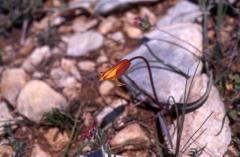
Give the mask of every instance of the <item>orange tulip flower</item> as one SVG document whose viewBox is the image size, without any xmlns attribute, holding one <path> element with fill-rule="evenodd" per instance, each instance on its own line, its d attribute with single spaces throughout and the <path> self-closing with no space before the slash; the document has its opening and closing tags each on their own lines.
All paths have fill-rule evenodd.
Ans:
<svg viewBox="0 0 240 157">
<path fill-rule="evenodd" d="M 116 81 L 114 82 L 118 85 L 116 86 L 121 86 L 123 85 L 118 79 L 126 72 L 130 65 L 130 61 L 126 59 L 125 59 L 123 60 L 122 60 L 115 65 L 110 68 L 101 74 L 101 76 L 100 80 L 111 80 Z"/>
</svg>

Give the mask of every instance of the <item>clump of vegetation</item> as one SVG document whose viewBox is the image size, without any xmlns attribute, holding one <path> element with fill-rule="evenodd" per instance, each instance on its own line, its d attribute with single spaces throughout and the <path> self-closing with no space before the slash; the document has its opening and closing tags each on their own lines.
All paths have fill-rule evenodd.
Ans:
<svg viewBox="0 0 240 157">
<path fill-rule="evenodd" d="M 61 132 L 67 129 L 67 130 L 71 130 L 73 127 L 75 122 L 73 118 L 69 115 L 68 114 L 63 112 L 58 109 L 53 109 L 52 111 L 44 114 L 42 119 L 41 122 L 42 125 L 50 127 L 54 127 L 58 128 Z"/>
<path fill-rule="evenodd" d="M 57 45 L 57 44 L 60 40 L 60 38 L 57 32 L 57 28 L 55 27 L 49 27 L 49 29 L 45 30 L 47 31 L 42 32 L 37 35 L 38 43 L 41 46 L 47 45 L 52 48 L 53 47 Z"/>
<path fill-rule="evenodd" d="M 32 19 L 34 14 L 43 4 L 43 0 L 0 0 L 0 17 L 1 21 L 0 28 L 0 34 L 4 34 L 14 26 L 21 26 L 25 19 L 31 20 Z"/>
<path fill-rule="evenodd" d="M 4 132 L 6 136 L 9 141 L 9 145 L 11 146 L 13 150 L 12 157 L 23 157 L 25 154 L 27 149 L 27 145 L 26 141 L 20 140 L 15 137 L 13 131 L 11 127 L 11 124 L 7 123 L 3 126 L 4 128 Z"/>
</svg>

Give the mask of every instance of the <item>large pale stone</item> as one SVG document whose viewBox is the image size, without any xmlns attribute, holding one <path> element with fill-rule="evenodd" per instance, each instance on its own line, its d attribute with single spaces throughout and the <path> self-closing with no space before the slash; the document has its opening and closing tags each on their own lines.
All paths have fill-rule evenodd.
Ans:
<svg viewBox="0 0 240 157">
<path fill-rule="evenodd" d="M 22 66 L 26 71 L 31 72 L 44 61 L 48 60 L 51 55 L 50 50 L 51 49 L 47 46 L 42 46 L 44 47 L 40 47 L 35 49 L 34 50 L 30 56 L 25 60 Z"/>
<path fill-rule="evenodd" d="M 111 142 L 111 144 L 113 147 L 117 146 L 121 146 L 128 143 L 128 142 L 133 141 L 137 142 L 144 143 L 144 145 L 148 145 L 150 141 L 146 134 L 141 127 L 137 124 L 130 124 L 119 132 L 114 136 Z"/>
<path fill-rule="evenodd" d="M 150 48 L 155 55 L 166 63 L 171 65 L 180 70 L 186 74 L 193 75 L 196 69 L 198 64 L 200 64 L 197 70 L 197 74 L 201 73 L 202 65 L 199 58 L 202 56 L 201 50 L 202 48 L 202 42 L 201 29 L 198 25 L 189 23 L 187 24 L 178 24 L 171 26 L 166 27 L 163 29 L 165 32 L 155 30 L 146 35 L 149 39 L 149 41 L 145 43 L 148 44 Z M 174 72 L 169 68 L 156 60 L 151 54 L 143 43 L 141 46 L 126 56 L 125 59 L 130 59 L 137 56 L 142 56 L 146 58 L 150 63 L 153 74 L 153 78 L 158 98 L 160 102 L 167 103 L 169 96 L 173 96 L 175 98 L 176 102 L 180 101 L 183 95 L 185 87 L 186 77 L 176 72 Z M 128 75 L 136 84 L 149 93 L 153 95 L 148 72 L 145 64 L 142 60 L 138 59 L 132 62 L 131 61 L 131 66 L 128 72 Z M 126 80 L 130 88 L 137 92 L 138 91 L 130 82 Z M 197 51 L 194 47 L 198 48 Z M 193 47 L 190 45 L 195 45 Z"/>
<path fill-rule="evenodd" d="M 114 86 L 113 82 L 107 80 L 107 81 L 102 82 L 99 87 L 99 91 L 101 95 L 106 95 L 110 93 L 110 92 L 114 87 Z"/>
<path fill-rule="evenodd" d="M 206 146 L 201 156 L 207 156 L 222 157 L 227 150 L 231 140 L 231 132 L 228 119 L 225 120 L 224 126 L 220 134 L 216 136 L 216 134 L 220 131 L 223 119 L 225 115 L 225 108 L 223 103 L 220 98 L 219 93 L 216 88 L 217 87 L 212 87 L 212 88 L 207 101 L 205 102 L 203 106 L 195 111 L 188 114 L 185 117 L 183 132 L 181 137 L 180 150 L 183 151 L 184 149 L 184 145 L 189 141 L 190 147 L 184 152 L 187 153 L 194 148 L 201 148 Z M 203 95 L 206 89 L 207 85 L 208 79 L 206 75 L 195 76 L 192 88 L 190 93 L 188 102 L 192 102 L 194 101 Z M 213 111 L 213 113 L 203 126 L 199 130 L 199 128 L 207 118 Z M 176 131 L 173 137 L 174 147 L 176 143 Z M 173 134 L 174 127 L 172 125 L 170 130 Z M 191 139 L 191 137 L 196 131 L 196 133 Z M 183 154 L 183 157 L 188 156 L 185 154 Z"/>
<path fill-rule="evenodd" d="M 93 72 L 95 69 L 96 65 L 93 61 L 87 60 L 83 61 L 80 61 L 78 64 L 79 69 L 85 71 Z"/>
<path fill-rule="evenodd" d="M 76 57 L 80 56 L 84 56 L 89 55 L 90 52 L 98 49 L 103 45 L 103 41 L 104 39 L 102 35 L 97 32 L 93 31 L 89 31 L 89 32 L 82 33 L 78 33 L 70 37 L 68 44 L 67 55 L 70 56 Z"/>
<path fill-rule="evenodd" d="M 123 8 L 121 7 L 126 6 L 130 4 L 140 3 L 144 2 L 145 3 L 157 2 L 159 0 L 146 0 L 148 1 L 144 0 L 100 0 L 98 1 L 97 2 L 95 8 L 95 12 L 99 14 L 106 14 L 116 9 Z"/>
<path fill-rule="evenodd" d="M 31 120 L 38 122 L 41 120 L 43 114 L 47 112 L 50 112 L 53 108 L 57 108 L 63 110 L 67 108 L 67 103 L 65 98 L 61 95 L 55 91 L 45 83 L 41 81 L 37 80 L 33 80 L 28 83 L 21 91 L 18 98 L 17 103 L 17 108 L 19 112 Z"/>
<path fill-rule="evenodd" d="M 99 27 L 99 32 L 102 34 L 106 34 L 113 30 L 113 29 L 117 22 L 118 22 L 116 18 L 112 17 L 108 17 L 108 18 L 102 21 Z"/>
<path fill-rule="evenodd" d="M 2 97 L 6 99 L 11 105 L 15 107 L 16 105 L 16 100 L 18 96 L 20 91 L 26 84 L 28 79 L 27 75 L 24 71 L 23 69 L 8 69 L 3 72 L 1 82 L 1 87 Z"/>
<path fill-rule="evenodd" d="M 158 28 L 159 27 L 172 24 L 179 23 L 194 22 L 199 18 L 201 17 L 202 13 L 200 8 L 199 5 L 197 5 L 187 0 L 179 0 L 176 5 L 171 8 L 168 10 L 166 15 L 162 18 L 161 17 L 157 23 Z"/>
<path fill-rule="evenodd" d="M 72 27 L 73 31 L 78 32 L 84 32 L 91 29 L 93 27 L 97 25 L 98 24 L 98 20 L 96 19 L 90 20 L 90 21 L 85 18 L 81 17 L 80 18 L 76 18 L 73 23 Z"/>
</svg>

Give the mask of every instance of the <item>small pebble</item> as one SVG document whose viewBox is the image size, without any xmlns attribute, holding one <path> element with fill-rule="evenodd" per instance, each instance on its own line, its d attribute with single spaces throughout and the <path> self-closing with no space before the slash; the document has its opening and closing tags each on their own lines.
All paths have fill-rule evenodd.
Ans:
<svg viewBox="0 0 240 157">
<path fill-rule="evenodd" d="M 114 87 L 114 86 L 113 82 L 109 81 L 104 81 L 100 84 L 99 89 L 99 91 L 101 95 L 105 95 L 109 94 Z"/>
</svg>

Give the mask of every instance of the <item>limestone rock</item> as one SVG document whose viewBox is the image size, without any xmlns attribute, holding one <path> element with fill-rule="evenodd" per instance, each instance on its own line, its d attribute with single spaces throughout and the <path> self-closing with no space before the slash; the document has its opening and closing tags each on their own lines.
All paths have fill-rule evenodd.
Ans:
<svg viewBox="0 0 240 157">
<path fill-rule="evenodd" d="M 73 25 L 72 26 L 73 31 L 78 32 L 84 32 L 91 29 L 92 28 L 98 24 L 98 20 L 96 19 L 91 20 L 89 21 L 84 18 L 76 18 L 74 21 Z"/>
<path fill-rule="evenodd" d="M 159 0 L 147 0 L 149 1 L 143 0 L 113 0 L 115 1 L 111 0 L 101 0 L 97 1 L 95 8 L 95 13 L 100 14 L 106 14 L 116 9 L 119 9 L 121 6 L 121 8 L 130 4 L 135 4 L 143 2 L 146 3 L 156 2 Z"/>
<path fill-rule="evenodd" d="M 74 77 L 80 81 L 81 80 L 81 76 L 76 66 L 76 62 L 73 60 L 63 58 L 61 61 L 61 65 L 62 69 L 70 75 L 74 76 Z"/>
<path fill-rule="evenodd" d="M 147 146 L 149 143 L 150 142 L 149 139 L 146 134 L 141 127 L 137 124 L 129 124 L 128 126 L 121 130 L 115 135 L 111 141 L 111 145 L 114 147 L 115 146 L 121 146 L 127 143 L 127 142 L 134 141 L 137 143 Z"/>
<path fill-rule="evenodd" d="M 22 66 L 26 71 L 32 72 L 36 67 L 40 65 L 43 61 L 44 60 L 46 61 L 51 56 L 50 49 L 48 46 L 42 46 L 44 47 L 37 48 L 33 51 L 31 55 L 25 60 Z"/>
<path fill-rule="evenodd" d="M 78 33 L 70 37 L 68 45 L 67 54 L 69 56 L 75 57 L 84 56 L 88 55 L 91 51 L 94 51 L 98 49 L 103 45 L 103 41 L 104 39 L 102 35 L 97 32 L 93 31 L 87 31 L 89 32 L 82 33 Z"/>
<path fill-rule="evenodd" d="M 159 27 L 168 25 L 172 24 L 181 23 L 196 22 L 194 21 L 198 20 L 196 19 L 201 17 L 202 13 L 200 8 L 199 5 L 197 5 L 187 0 L 179 0 L 176 5 L 169 9 L 166 15 L 157 22 L 157 26 Z"/>
<path fill-rule="evenodd" d="M 112 30 L 115 25 L 117 21 L 117 19 L 113 17 L 108 17 L 108 18 L 103 20 L 100 25 L 99 28 L 99 32 L 102 34 L 106 34 L 110 32 L 111 30 L 112 32 Z"/>
<path fill-rule="evenodd" d="M 16 105 L 16 101 L 19 94 L 19 93 L 23 87 L 27 84 L 28 77 L 24 70 L 23 69 L 19 69 L 15 68 L 13 69 L 7 69 L 3 72 L 1 82 L 1 90 L 3 98 L 5 98 L 11 105 L 15 107 Z"/>
<path fill-rule="evenodd" d="M 125 25 L 124 30 L 126 34 L 127 34 L 129 38 L 136 39 L 140 39 L 141 38 L 143 34 L 141 30 L 138 28 L 134 26 L 128 25 L 129 24 Z"/>
<path fill-rule="evenodd" d="M 125 43 L 125 39 L 124 34 L 120 31 L 113 33 L 111 37 L 112 39 L 113 40 L 120 43 L 124 44 Z"/>
<path fill-rule="evenodd" d="M 63 110 L 67 109 L 67 103 L 65 98 L 50 87 L 45 83 L 39 80 L 33 80 L 28 83 L 21 91 L 18 98 L 17 103 L 17 108 L 19 112 L 31 120 L 32 120 L 38 123 L 41 119 L 44 113 L 49 112 L 54 108 L 59 108 L 57 109 Z"/>
<path fill-rule="evenodd" d="M 183 72 L 181 73 L 177 72 L 159 62 L 158 63 L 144 44 L 123 58 L 128 59 L 132 58 L 136 56 L 142 56 L 146 58 L 150 62 L 150 66 L 155 67 L 152 68 L 153 78 L 159 101 L 165 103 L 168 101 L 169 96 L 173 96 L 175 98 L 176 102 L 180 101 L 183 95 L 185 87 L 186 77 L 185 75 L 193 75 L 198 65 L 197 74 L 201 73 L 202 65 L 200 59 L 202 55 L 201 51 L 202 47 L 202 42 L 201 29 L 198 25 L 187 23 L 189 24 L 178 24 L 166 27 L 162 29 L 164 32 L 157 30 L 155 30 L 145 35 L 150 40 L 145 42 L 145 44 L 148 44 L 151 50 L 156 56 L 162 60 L 167 64 L 174 66 L 174 69 Z M 139 59 L 132 62 L 130 68 L 128 72 L 128 76 L 138 85 L 143 89 L 149 93 L 153 94 L 147 69 L 145 63 Z M 135 91 L 139 91 L 129 82 L 127 82 L 128 86 Z M 194 47 L 190 46 L 194 44 Z"/>
<path fill-rule="evenodd" d="M 87 60 L 83 61 L 80 61 L 78 64 L 79 69 L 86 71 L 89 71 L 90 72 L 95 70 L 96 64 L 94 62 Z"/>
<path fill-rule="evenodd" d="M 212 87 L 212 88 L 207 101 L 203 104 L 204 105 L 197 110 L 186 115 L 185 118 L 183 132 L 181 139 L 180 150 L 184 150 L 184 146 L 190 138 L 189 145 L 191 146 L 187 149 L 185 149 L 185 153 L 187 153 L 194 148 L 201 148 L 206 146 L 201 156 L 209 156 L 220 157 L 224 156 L 224 155 L 227 150 L 231 140 L 231 131 L 229 126 L 229 122 L 228 117 L 225 121 L 224 127 L 221 132 L 218 136 L 216 134 L 220 131 L 223 119 L 225 115 L 225 108 L 223 103 L 220 98 L 219 93 L 216 88 L 217 87 Z M 203 95 L 207 87 L 208 80 L 207 76 L 203 74 L 195 77 L 192 88 L 190 93 L 188 102 L 192 102 L 194 101 Z M 199 130 L 199 128 L 211 113 L 213 113 L 203 126 Z M 173 135 L 173 141 L 176 142 L 176 134 Z M 173 134 L 174 129 L 172 125 L 170 130 Z M 190 139 L 191 137 L 197 130 L 197 133 Z M 183 157 L 188 156 L 184 154 Z M 175 142 L 174 145 L 175 148 Z"/>
<path fill-rule="evenodd" d="M 105 95 L 109 94 L 110 92 L 114 87 L 114 86 L 113 82 L 109 81 L 104 81 L 100 84 L 99 89 L 100 94 Z"/>
</svg>

